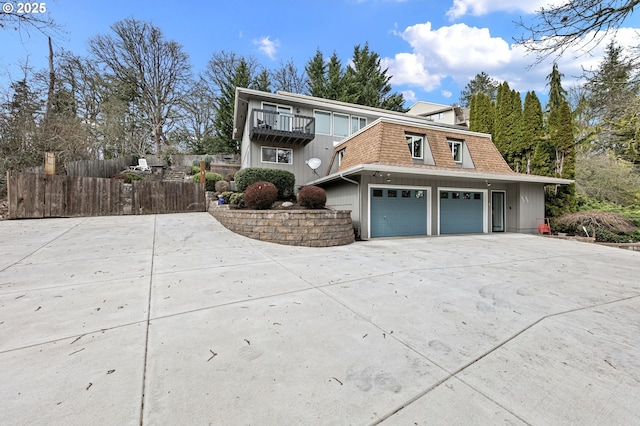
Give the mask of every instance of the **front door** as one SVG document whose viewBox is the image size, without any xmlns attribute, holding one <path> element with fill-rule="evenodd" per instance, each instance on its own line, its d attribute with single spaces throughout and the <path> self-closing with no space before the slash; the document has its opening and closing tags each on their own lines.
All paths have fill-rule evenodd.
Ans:
<svg viewBox="0 0 640 426">
<path fill-rule="evenodd" d="M 505 191 L 492 191 L 491 197 L 492 205 L 491 209 L 492 215 L 492 232 L 505 232 Z"/>
</svg>

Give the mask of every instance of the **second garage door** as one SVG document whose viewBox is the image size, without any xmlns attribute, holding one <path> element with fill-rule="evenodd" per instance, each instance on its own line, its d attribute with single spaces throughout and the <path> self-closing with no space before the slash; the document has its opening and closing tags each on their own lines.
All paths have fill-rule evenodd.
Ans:
<svg viewBox="0 0 640 426">
<path fill-rule="evenodd" d="M 483 198 L 484 194 L 481 192 L 441 190 L 439 195 L 440 201 L 440 234 L 447 234 L 478 233 L 483 233 Z"/>
<path fill-rule="evenodd" d="M 418 235 L 427 235 L 427 191 L 419 189 L 387 188 L 370 188 L 370 217 L 371 237 L 407 236 Z"/>
</svg>

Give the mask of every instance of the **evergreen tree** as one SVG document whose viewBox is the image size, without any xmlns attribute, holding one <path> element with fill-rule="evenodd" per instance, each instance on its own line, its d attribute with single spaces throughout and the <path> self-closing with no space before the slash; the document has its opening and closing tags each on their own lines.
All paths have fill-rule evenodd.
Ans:
<svg viewBox="0 0 640 426">
<path fill-rule="evenodd" d="M 391 76 L 387 75 L 387 69 L 382 70 L 380 56 L 376 53 L 370 50 L 367 42 L 362 48 L 360 45 L 355 46 L 352 60 L 352 64 L 348 65 L 343 80 L 342 100 L 346 102 L 397 111 L 404 111 L 403 105 L 404 101 L 403 96 L 397 93 L 391 93 L 392 89 L 390 83 Z"/>
<path fill-rule="evenodd" d="M 569 179 L 575 179 L 575 141 L 571 109 L 565 97 L 567 93 L 562 87 L 561 82 L 562 74 L 558 71 L 557 64 L 554 64 L 552 71 L 548 78 L 550 90 L 549 101 L 549 115 L 546 135 L 547 141 L 545 148 L 553 164 L 549 164 L 548 168 L 554 176 Z M 559 185 L 547 187 L 547 197 L 546 204 L 547 216 L 556 217 L 575 211 L 577 204 L 575 193 L 575 184 L 569 185 Z"/>
<path fill-rule="evenodd" d="M 493 133 L 495 117 L 495 105 L 487 95 L 481 92 L 479 92 L 472 95 L 470 103 L 470 130 L 478 132 L 491 134 Z"/>
<path fill-rule="evenodd" d="M 318 48 L 313 58 L 309 61 L 305 67 L 307 78 L 307 94 L 314 97 L 325 98 L 327 97 L 328 75 L 327 77 L 328 66 L 325 62 L 324 57 L 321 51 Z"/>
<path fill-rule="evenodd" d="M 591 120 L 596 127 L 597 138 L 592 142 L 592 148 L 601 153 L 611 151 L 615 154 L 631 161 L 635 161 L 634 154 L 635 127 L 634 123 L 640 111 L 637 101 L 639 89 L 638 84 L 634 78 L 634 70 L 637 66 L 637 62 L 624 56 L 622 48 L 612 41 L 607 47 L 604 58 L 597 70 L 590 75 L 585 86 L 589 112 L 591 116 Z"/>
<path fill-rule="evenodd" d="M 521 129 L 522 135 L 518 146 L 514 153 L 516 171 L 524 173 L 531 174 L 533 165 L 532 165 L 535 149 L 542 140 L 544 131 L 543 126 L 543 116 L 541 104 L 535 92 L 528 92 L 525 96 L 524 106 L 521 121 Z"/>
<path fill-rule="evenodd" d="M 218 108 L 214 122 L 215 132 L 215 153 L 239 153 L 239 147 L 237 143 L 233 138 L 233 122 L 235 95 L 235 91 L 237 87 L 248 88 L 251 82 L 251 72 L 248 64 L 244 58 L 241 58 L 232 74 L 230 79 L 222 84 L 220 88 L 220 94 L 218 97 Z"/>
<path fill-rule="evenodd" d="M 461 106 L 466 108 L 470 107 L 472 96 L 481 93 L 487 96 L 490 100 L 495 102 L 499 83 L 488 75 L 484 71 L 475 76 L 464 88 L 461 93 L 459 101 Z"/>
<path fill-rule="evenodd" d="M 325 95 L 325 99 L 336 100 L 342 100 L 344 72 L 342 68 L 342 64 L 335 51 L 330 58 L 327 68 L 327 83 Z"/>
<path fill-rule="evenodd" d="M 496 107 L 496 112 L 494 122 L 494 143 L 507 162 L 513 167 L 513 157 L 515 148 L 519 145 L 521 136 L 520 125 L 522 110 L 522 105 L 519 92 L 511 90 L 507 82 L 503 82 L 498 88 Z"/>
<path fill-rule="evenodd" d="M 562 103 L 566 101 L 567 91 L 561 86 L 561 80 L 564 75 L 559 72 L 557 63 L 553 63 L 552 71 L 547 78 L 549 88 L 549 100 L 547 106 L 547 111 L 551 111 L 552 109 L 559 108 Z"/>
<path fill-rule="evenodd" d="M 272 92 L 271 87 L 271 81 L 269 72 L 265 69 L 262 69 L 251 85 L 251 88 L 257 90 L 265 92 Z"/>
</svg>

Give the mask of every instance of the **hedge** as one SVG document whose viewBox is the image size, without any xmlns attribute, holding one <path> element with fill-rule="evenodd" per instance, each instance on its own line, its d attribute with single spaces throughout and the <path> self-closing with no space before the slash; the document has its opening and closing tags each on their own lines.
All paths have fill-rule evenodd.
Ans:
<svg viewBox="0 0 640 426">
<path fill-rule="evenodd" d="M 237 171 L 234 178 L 237 192 L 244 192 L 248 186 L 256 182 L 269 182 L 275 185 L 278 191 L 278 199 L 291 199 L 294 193 L 295 175 L 288 171 L 279 169 L 257 168 L 245 168 Z"/>
</svg>

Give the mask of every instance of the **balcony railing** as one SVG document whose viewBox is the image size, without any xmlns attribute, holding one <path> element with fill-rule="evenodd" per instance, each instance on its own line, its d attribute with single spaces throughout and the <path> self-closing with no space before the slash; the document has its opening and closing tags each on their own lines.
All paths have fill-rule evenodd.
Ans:
<svg viewBox="0 0 640 426">
<path fill-rule="evenodd" d="M 253 140 L 259 140 L 267 142 L 275 142 L 287 144 L 299 144 L 304 145 L 315 138 L 315 118 L 296 114 L 260 109 L 252 109 L 250 119 L 250 138 Z"/>
</svg>

